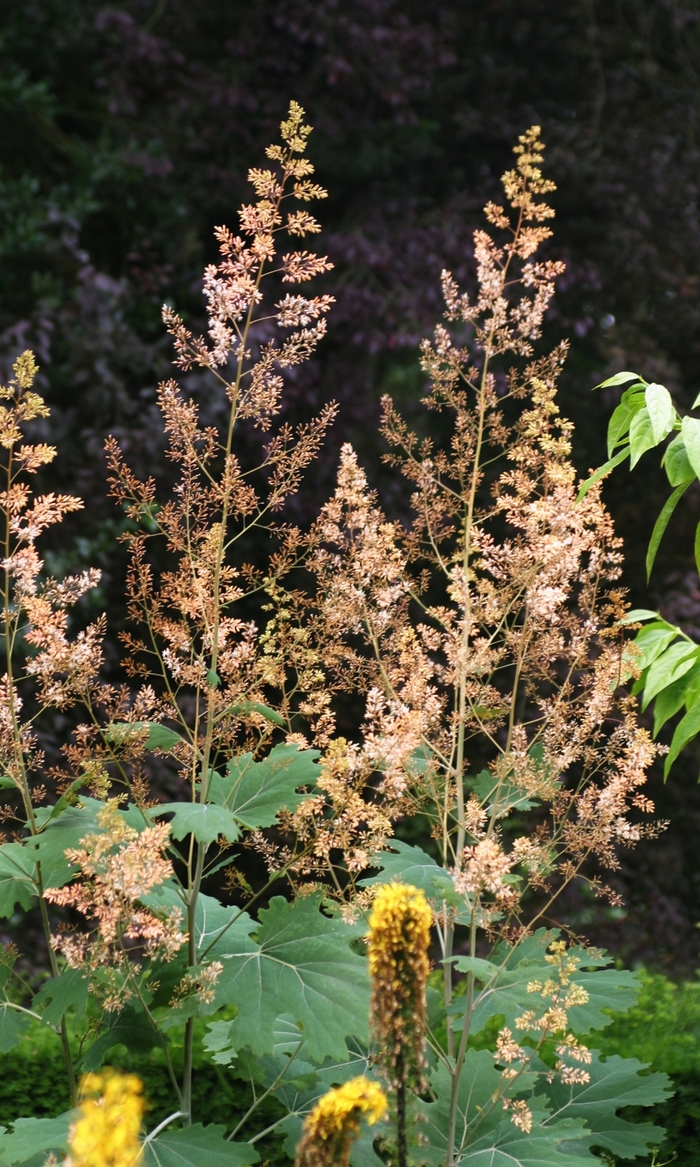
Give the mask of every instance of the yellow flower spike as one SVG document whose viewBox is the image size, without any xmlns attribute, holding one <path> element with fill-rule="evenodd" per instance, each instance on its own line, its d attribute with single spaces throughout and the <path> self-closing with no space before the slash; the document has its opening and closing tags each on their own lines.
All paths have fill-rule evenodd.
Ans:
<svg viewBox="0 0 700 1167">
<path fill-rule="evenodd" d="M 99 1073 L 89 1073 L 82 1078 L 80 1114 L 69 1135 L 70 1161 L 71 1167 L 136 1167 L 143 1153 L 140 1138 L 144 1105 L 142 1094 L 142 1083 L 138 1077 L 106 1068 Z"/>
<path fill-rule="evenodd" d="M 410 885 L 391 883 L 380 888 L 371 912 L 368 944 L 372 994 L 371 1013 L 373 1030 L 381 1049 L 380 1059 L 391 1083 L 396 1089 L 412 1086 L 420 1087 L 424 1065 L 423 1049 L 425 1032 L 425 993 L 430 966 L 428 955 L 432 914 L 423 892 Z"/>
<path fill-rule="evenodd" d="M 387 1112 L 387 1099 L 381 1088 L 375 1083 L 362 1076 L 350 1080 L 338 1088 L 332 1089 L 318 1101 L 304 1123 L 304 1133 L 296 1153 L 296 1167 L 347 1167 L 353 1141 L 359 1133 L 361 1118 L 366 1117 L 370 1126 L 382 1119 Z"/>
</svg>

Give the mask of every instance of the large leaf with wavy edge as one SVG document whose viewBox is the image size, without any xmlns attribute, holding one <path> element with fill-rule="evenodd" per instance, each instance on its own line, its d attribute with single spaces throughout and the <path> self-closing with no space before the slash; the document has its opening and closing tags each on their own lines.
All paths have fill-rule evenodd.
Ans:
<svg viewBox="0 0 700 1167">
<path fill-rule="evenodd" d="M 271 826 L 276 822 L 277 814 L 283 809 L 293 812 L 308 795 L 296 792 L 300 786 L 314 787 L 318 779 L 317 750 L 300 750 L 295 746 L 282 744 L 273 748 L 268 757 L 260 762 L 253 761 L 252 753 L 231 758 L 227 764 L 225 775 L 213 773 L 207 793 L 207 800 L 225 808 L 246 828 L 255 829 Z"/>
<path fill-rule="evenodd" d="M 8 1003 L 1 1003 L 0 1008 L 0 1053 L 8 1052 L 18 1045 L 23 1035 L 30 1026 L 32 1019 L 28 1013 L 17 1010 Z"/>
<path fill-rule="evenodd" d="M 272 898 L 269 908 L 260 912 L 260 924 L 248 920 L 246 938 L 237 930 L 229 929 L 213 947 L 210 954 L 225 966 L 216 986 L 216 1005 L 235 1004 L 239 1014 L 229 1025 L 229 1045 L 234 1050 L 248 1045 L 255 1054 L 271 1052 L 274 1045 L 274 1026 L 278 1015 L 291 1014 L 301 1027 L 305 1042 L 305 1054 L 319 1063 L 326 1057 L 347 1057 L 345 1040 L 348 1035 L 366 1036 L 369 1004 L 369 984 L 365 959 L 352 951 L 350 944 L 364 933 L 366 924 L 349 925 L 338 918 L 329 918 L 320 911 L 320 897 L 314 894 L 290 903 L 281 897 Z"/>
<path fill-rule="evenodd" d="M 298 1049 L 302 1033 L 290 1015 L 283 1015 L 275 1022 L 275 1045 L 273 1054 L 257 1058 L 247 1050 L 241 1051 L 236 1061 L 236 1075 L 264 1088 L 271 1087 L 279 1080 L 273 1092 L 276 1099 L 288 1113 L 277 1130 L 285 1136 L 284 1148 L 292 1161 L 301 1135 L 304 1118 L 328 1089 L 360 1075 L 376 1079 L 368 1049 L 351 1040 L 343 1060 L 326 1059 L 321 1066 L 304 1060 L 304 1051 Z M 391 1136 L 389 1122 L 380 1122 L 370 1127 L 363 1123 L 359 1136 L 354 1141 L 350 1159 L 351 1167 L 383 1167 L 383 1162 L 374 1151 L 374 1143 L 379 1138 Z"/>
<path fill-rule="evenodd" d="M 144 1055 L 160 1045 L 161 1041 L 157 1032 L 144 1016 L 143 1012 L 139 1009 L 127 1007 L 105 1028 L 85 1052 L 82 1062 L 82 1069 L 88 1072 L 98 1070 L 105 1062 L 107 1055 L 115 1046 L 122 1045 L 132 1054 Z"/>
<path fill-rule="evenodd" d="M 36 894 L 35 871 L 35 860 L 21 843 L 5 843 L 0 848 L 0 917 L 11 917 L 14 913 L 16 904 L 26 911 L 30 909 L 33 898 Z"/>
<path fill-rule="evenodd" d="M 171 834 L 174 839 L 181 840 L 191 835 L 200 843 L 211 844 L 221 836 L 234 843 L 240 835 L 240 829 L 231 812 L 223 807 L 209 803 L 180 802 L 160 804 L 146 811 L 150 819 L 167 814 L 173 814 L 171 825 Z"/>
<path fill-rule="evenodd" d="M 470 1026 L 471 1033 L 479 1033 L 492 1016 L 503 1016 L 506 1024 L 512 1027 L 517 1016 L 527 1009 L 536 1007 L 539 998 L 528 991 L 528 985 L 537 980 L 545 981 L 551 978 L 553 967 L 544 960 L 548 947 L 560 934 L 555 931 L 540 929 L 514 947 L 499 945 L 488 962 L 470 962 L 469 958 L 461 957 L 454 962 L 459 971 L 472 971 L 483 987 L 476 995 Z M 592 952 L 580 947 L 573 947 L 568 952 L 580 960 L 580 969 L 572 978 L 586 989 L 588 1001 L 569 1010 L 570 1025 L 574 1032 L 582 1034 L 604 1027 L 612 1021 L 606 1010 L 625 1011 L 635 1003 L 640 988 L 633 973 L 606 968 L 611 959 L 598 951 Z M 454 1003 L 454 1025 L 458 1030 L 464 1022 L 465 997 L 457 997 Z"/>
<path fill-rule="evenodd" d="M 67 968 L 56 977 L 50 978 L 42 987 L 33 999 L 32 1006 L 33 1010 L 40 1010 L 44 1022 L 48 1025 L 57 1026 L 68 1009 L 75 1007 L 76 1021 L 82 1017 L 87 1007 L 89 991 L 89 976 L 80 969 Z"/>
<path fill-rule="evenodd" d="M 255 943 L 247 939 L 257 926 L 249 914 L 234 907 L 223 905 L 217 898 L 200 893 L 197 899 L 195 915 L 195 933 L 198 962 L 218 957 L 233 945 L 237 952 Z M 168 913 L 177 908 L 184 913 L 185 905 L 178 884 L 173 880 L 169 880 L 152 890 L 143 900 L 144 904 L 156 912 Z"/>
<path fill-rule="evenodd" d="M 588 1134 L 581 1118 L 553 1120 L 543 1097 L 526 1097 L 533 1117 L 532 1131 L 525 1133 L 513 1124 L 501 1101 L 493 1101 L 504 1084 L 501 1075 L 494 1065 L 490 1051 L 468 1050 L 459 1081 L 456 1144 L 462 1150 L 456 1162 L 467 1167 L 581 1167 L 587 1162 L 599 1162 L 579 1143 Z M 441 1064 L 430 1082 L 435 1101 L 418 1103 L 424 1119 L 420 1129 L 428 1141 L 421 1153 L 432 1167 L 441 1167 L 446 1154 L 452 1078 Z M 520 1077 L 515 1097 L 528 1092 L 534 1084 L 534 1074 L 525 1074 Z"/>
<path fill-rule="evenodd" d="M 585 1140 L 586 1145 L 601 1147 L 625 1159 L 649 1154 L 650 1147 L 660 1144 L 665 1130 L 648 1122 L 632 1123 L 618 1116 L 617 1111 L 626 1106 L 649 1106 L 665 1101 L 671 1091 L 671 1081 L 665 1073 L 643 1075 L 639 1072 L 647 1067 L 634 1058 L 623 1058 L 616 1055 L 602 1059 L 599 1051 L 593 1050 L 591 1064 L 583 1067 L 590 1075 L 590 1083 L 577 1086 L 565 1086 L 558 1078 L 543 1087 L 552 1107 L 553 1118 L 570 1117 L 583 1119 L 591 1133 Z"/>
<path fill-rule="evenodd" d="M 389 882 L 395 880 L 411 885 L 421 890 L 433 900 L 463 906 L 465 901 L 455 890 L 453 880 L 449 873 L 419 847 L 406 844 L 396 839 L 390 839 L 386 849 L 371 856 L 371 865 L 379 869 L 379 874 L 361 880 L 361 885 L 370 885 Z"/>
<path fill-rule="evenodd" d="M 59 1153 L 67 1151 L 68 1128 L 75 1118 L 75 1112 L 71 1111 L 54 1118 L 19 1118 L 14 1122 L 12 1131 L 3 1128 L 0 1137 L 0 1163 L 7 1164 L 23 1163 L 35 1156 L 53 1151 Z"/>
<path fill-rule="evenodd" d="M 145 1167 L 230 1167 L 245 1167 L 259 1161 L 259 1155 L 249 1143 L 225 1141 L 225 1126 L 196 1124 L 185 1129 L 177 1130 L 166 1129 L 154 1139 L 145 1141 L 145 1156 L 142 1161 Z"/>
</svg>

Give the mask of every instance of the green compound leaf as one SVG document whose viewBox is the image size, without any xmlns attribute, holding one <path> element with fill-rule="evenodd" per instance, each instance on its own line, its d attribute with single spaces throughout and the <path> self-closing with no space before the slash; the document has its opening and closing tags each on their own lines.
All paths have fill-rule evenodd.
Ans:
<svg viewBox="0 0 700 1167">
<path fill-rule="evenodd" d="M 309 795 L 296 792 L 299 786 L 315 787 L 319 771 L 316 759 L 320 756 L 318 750 L 300 750 L 294 746 L 282 744 L 273 748 L 268 757 L 261 762 L 254 762 L 251 753 L 229 759 L 225 776 L 213 773 L 208 791 L 208 800 L 227 809 L 241 825 L 249 829 L 255 829 L 271 826 L 276 822 L 277 814 L 283 809 L 293 812 Z"/>
<path fill-rule="evenodd" d="M 648 584 L 659 546 L 674 511 L 680 499 L 694 479 L 690 479 L 678 485 L 664 505 L 654 525 L 647 550 L 646 561 L 646 575 Z"/>
<path fill-rule="evenodd" d="M 688 458 L 696 477 L 700 478 L 700 420 L 687 416 L 683 418 L 681 431 Z"/>
<path fill-rule="evenodd" d="M 648 624 L 636 634 L 634 643 L 641 652 L 640 666 L 643 670 L 648 668 L 680 634 L 681 630 L 663 620 L 659 619 Z"/>
<path fill-rule="evenodd" d="M 553 1118 L 575 1118 L 584 1120 L 590 1133 L 584 1141 L 586 1146 L 601 1147 L 626 1159 L 649 1155 L 650 1148 L 662 1142 L 665 1130 L 648 1122 L 629 1122 L 618 1116 L 617 1111 L 626 1106 L 650 1106 L 663 1101 L 673 1092 L 671 1079 L 664 1073 L 641 1074 L 647 1067 L 636 1059 L 613 1056 L 602 1059 L 598 1050 L 592 1050 L 592 1063 L 583 1067 L 590 1075 L 590 1083 L 582 1085 L 567 1086 L 557 1079 L 544 1087 L 553 1111 Z"/>
<path fill-rule="evenodd" d="M 700 681 L 700 665 L 697 665 L 689 672 L 659 693 L 655 699 L 653 736 L 656 738 L 662 726 L 676 714 L 686 702 L 688 693 L 696 691 Z"/>
<path fill-rule="evenodd" d="M 688 458 L 682 434 L 679 434 L 666 448 L 661 464 L 665 468 L 669 482 L 674 487 L 694 480 L 695 474 Z"/>
<path fill-rule="evenodd" d="M 664 764 L 664 780 L 668 777 L 671 768 L 683 748 L 700 733 L 700 700 L 697 700 L 688 710 L 677 726 L 672 739 L 670 748 Z"/>
<path fill-rule="evenodd" d="M 654 443 L 658 445 L 672 430 L 676 422 L 677 415 L 669 392 L 663 385 L 652 383 L 647 386 L 645 393 L 645 404 L 651 421 Z"/>
<path fill-rule="evenodd" d="M 632 419 L 629 432 L 631 457 L 630 464 L 632 470 L 643 454 L 656 445 L 652 421 L 648 409 L 644 406 Z"/>
<path fill-rule="evenodd" d="M 0 1053 L 7 1053 L 18 1045 L 22 1037 L 31 1025 L 32 1019 L 29 1015 L 13 1008 L 7 1003 L 0 1003 Z"/>
<path fill-rule="evenodd" d="M 598 481 L 623 461 L 630 456 L 630 446 L 625 446 L 623 450 L 619 451 L 615 456 L 611 458 L 594 472 L 589 478 L 582 483 L 577 496 L 577 502 L 581 501 Z"/>
<path fill-rule="evenodd" d="M 11 917 L 14 913 L 17 903 L 25 912 L 31 908 L 33 898 L 37 893 L 35 878 L 35 860 L 22 843 L 6 843 L 0 846 L 0 917 Z"/>
<path fill-rule="evenodd" d="M 526 1134 L 514 1125 L 497 1096 L 504 1083 L 493 1062 L 493 1055 L 487 1050 L 477 1051 L 470 1049 L 467 1053 L 460 1078 L 457 1111 L 456 1146 L 462 1148 L 458 1161 L 462 1167 L 581 1167 L 588 1161 L 592 1165 L 598 1161 L 580 1143 L 588 1134 L 581 1118 L 566 1118 L 555 1122 L 549 1113 L 546 1098 L 528 1095 L 534 1083 L 534 1075 L 526 1073 L 519 1078 L 516 1096 L 527 1092 L 527 1104 L 533 1115 L 532 1130 Z M 449 1122 L 452 1078 L 441 1064 L 429 1083 L 436 1101 L 419 1103 L 423 1119 L 420 1128 L 428 1142 L 422 1153 L 431 1167 L 441 1167 L 445 1160 Z"/>
<path fill-rule="evenodd" d="M 211 804 L 184 803 L 167 803 L 151 808 L 147 813 L 151 819 L 169 813 L 173 814 L 171 825 L 171 833 L 174 839 L 181 840 L 192 834 L 199 843 L 210 844 L 222 835 L 230 842 L 234 842 L 240 837 L 240 830 L 231 812 L 223 807 Z"/>
<path fill-rule="evenodd" d="M 691 670 L 700 658 L 700 647 L 684 639 L 669 645 L 654 661 L 649 668 L 645 679 L 643 696 L 642 709 L 646 709 L 649 703 L 661 690 L 665 689 Z"/>
<path fill-rule="evenodd" d="M 623 441 L 627 439 L 631 422 L 636 413 L 643 408 L 645 404 L 643 390 L 625 394 L 613 413 L 608 426 L 607 441 L 607 449 L 608 457 L 611 458 L 616 447 Z"/>
<path fill-rule="evenodd" d="M 221 1167 L 246 1167 L 259 1161 L 259 1155 L 249 1143 L 228 1142 L 225 1138 L 226 1128 L 222 1125 L 207 1125 L 196 1124 L 182 1130 L 171 1130 L 167 1128 L 153 1139 L 145 1141 L 144 1167 Z"/>
<path fill-rule="evenodd" d="M 222 962 L 224 969 L 217 983 L 216 1005 L 235 1004 L 239 1013 L 229 1026 L 229 1045 L 233 1050 L 248 1046 L 256 1054 L 272 1053 L 276 1018 L 289 1013 L 301 1027 L 307 1056 L 321 1063 L 325 1057 L 347 1057 L 346 1036 L 367 1037 L 369 989 L 366 961 L 349 946 L 365 932 L 366 924 L 348 925 L 338 918 L 329 918 L 320 911 L 320 896 L 311 895 L 290 903 L 280 897 L 273 898 L 268 909 L 261 911 L 259 925 L 247 919 L 248 937 L 231 928 L 212 946 L 209 956 Z M 222 1049 L 218 1032 L 218 1049 Z"/>
<path fill-rule="evenodd" d="M 622 384 L 628 381 L 634 381 L 638 384 L 630 388 L 634 389 L 638 386 L 645 387 L 647 382 L 636 373 L 628 371 L 622 371 L 594 386 L 594 389 L 612 387 Z"/>
<path fill-rule="evenodd" d="M 631 609 L 617 622 L 621 625 L 643 622 L 650 620 L 658 621 L 660 617 L 658 612 L 647 609 Z"/>
<path fill-rule="evenodd" d="M 75 1119 L 75 1112 L 71 1111 L 54 1118 L 20 1118 L 15 1121 L 11 1131 L 5 1130 L 0 1135 L 0 1163 L 9 1164 L 23 1163 L 35 1156 L 53 1151 L 60 1156 L 67 1151 L 68 1130 L 70 1125 Z"/>
</svg>

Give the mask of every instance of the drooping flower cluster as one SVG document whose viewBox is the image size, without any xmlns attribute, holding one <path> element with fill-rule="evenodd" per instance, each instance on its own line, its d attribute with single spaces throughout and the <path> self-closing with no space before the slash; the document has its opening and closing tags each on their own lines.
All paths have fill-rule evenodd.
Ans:
<svg viewBox="0 0 700 1167">
<path fill-rule="evenodd" d="M 318 1101 L 304 1122 L 304 1132 L 296 1153 L 296 1167 L 348 1167 L 353 1142 L 359 1133 L 361 1121 L 364 1117 L 371 1126 L 383 1118 L 387 1109 L 387 1101 L 384 1092 L 376 1083 L 364 1077 L 356 1077 L 329 1091 Z"/>
<path fill-rule="evenodd" d="M 392 1086 L 420 1086 L 424 1072 L 425 1010 L 425 995 L 430 964 L 428 955 L 432 914 L 423 892 L 409 885 L 393 883 L 380 887 L 370 915 L 368 941 L 369 968 L 372 986 L 371 1026 L 379 1047 L 378 1058 Z"/>
<path fill-rule="evenodd" d="M 99 1072 L 84 1075 L 80 1085 L 81 1099 L 78 1118 L 71 1128 L 69 1135 L 69 1155 L 64 1167 L 137 1167 L 143 1154 L 140 1138 L 144 1107 L 142 1082 L 138 1077 L 106 1068 Z"/>
</svg>

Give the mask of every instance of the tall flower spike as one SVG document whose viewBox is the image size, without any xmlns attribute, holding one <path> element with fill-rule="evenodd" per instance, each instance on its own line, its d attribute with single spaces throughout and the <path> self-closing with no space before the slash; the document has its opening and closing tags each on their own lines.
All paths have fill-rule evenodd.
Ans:
<svg viewBox="0 0 700 1167">
<path fill-rule="evenodd" d="M 142 1094 L 142 1083 L 137 1076 L 123 1074 L 105 1067 L 100 1073 L 84 1075 L 81 1084 L 82 1099 L 79 1116 L 69 1134 L 69 1167 L 136 1167 L 142 1155 L 140 1136 L 144 1105 Z"/>
<path fill-rule="evenodd" d="M 304 1133 L 296 1154 L 296 1167 L 347 1167 L 353 1142 L 359 1133 L 361 1119 L 366 1116 L 368 1123 L 372 1125 L 383 1118 L 387 1109 L 386 1095 L 377 1084 L 362 1076 L 350 1080 L 338 1088 L 332 1089 L 319 1100 L 304 1123 Z"/>
<path fill-rule="evenodd" d="M 369 965 L 372 982 L 371 1018 L 373 1031 L 381 1047 L 380 1060 L 393 1087 L 420 1085 L 423 1073 L 423 1050 L 425 1031 L 425 993 L 429 968 L 428 953 L 432 916 L 423 892 L 410 885 L 392 883 L 382 887 L 377 896 L 370 916 L 369 949 Z"/>
</svg>

